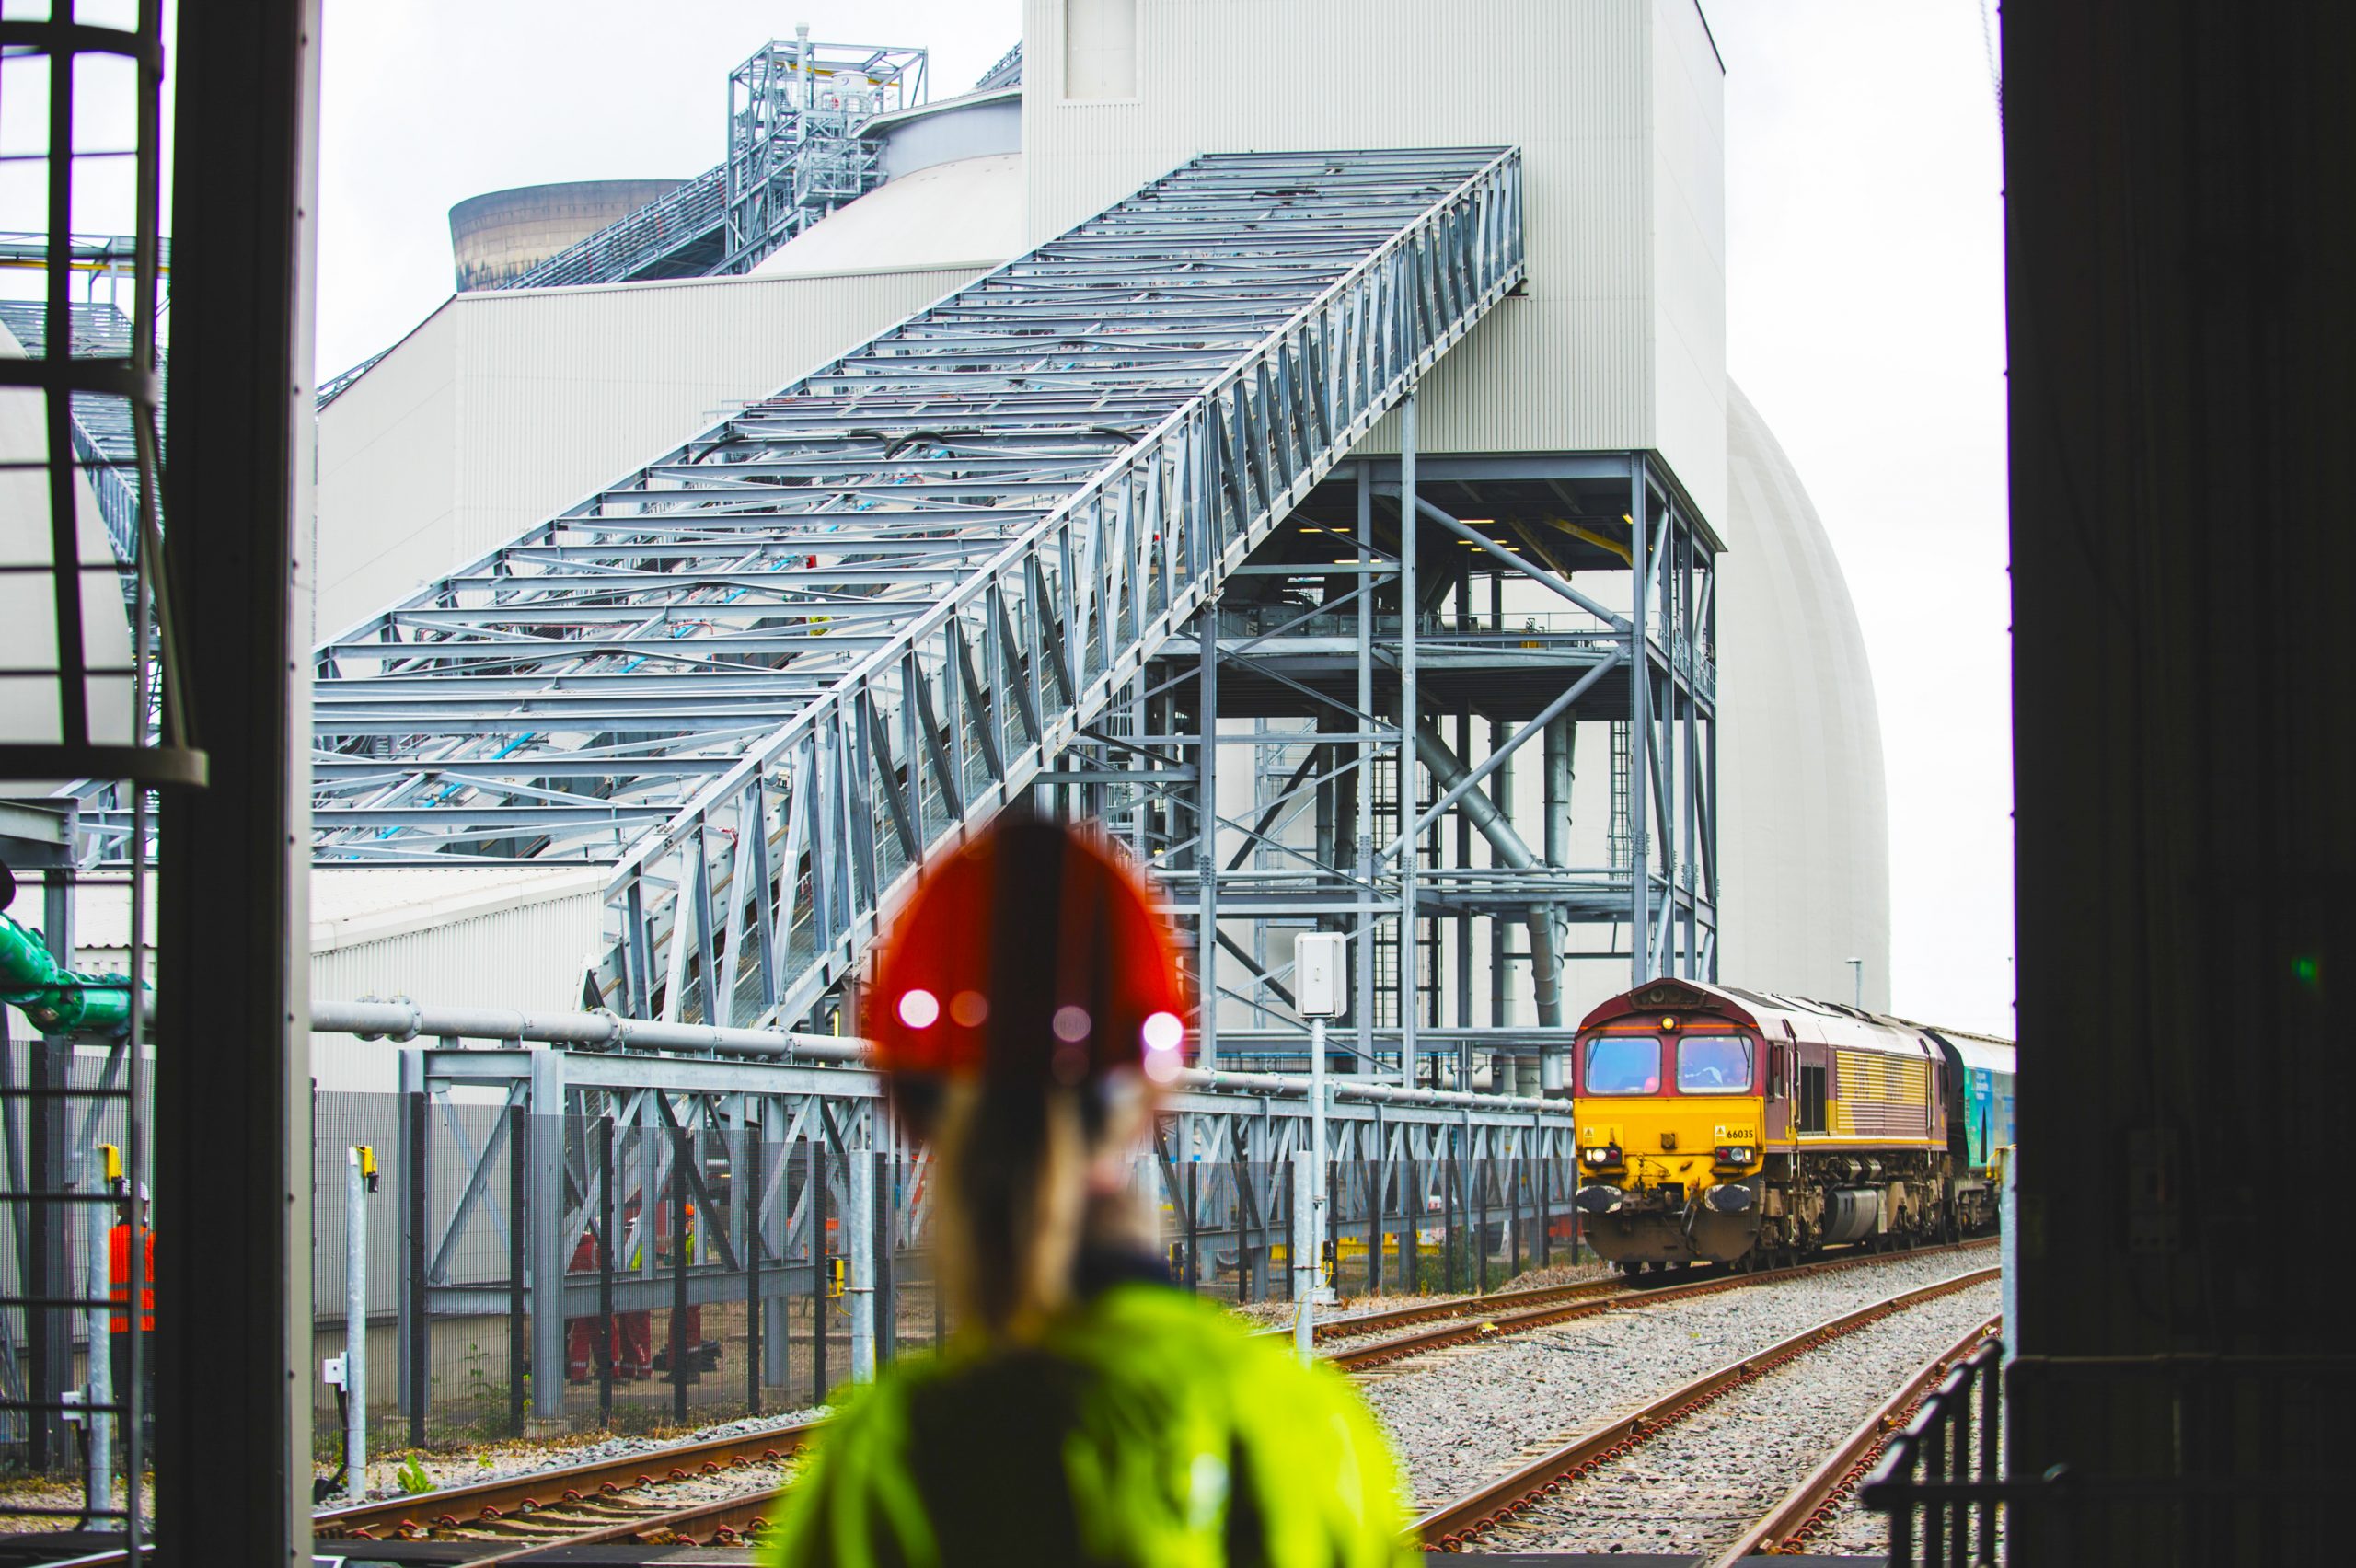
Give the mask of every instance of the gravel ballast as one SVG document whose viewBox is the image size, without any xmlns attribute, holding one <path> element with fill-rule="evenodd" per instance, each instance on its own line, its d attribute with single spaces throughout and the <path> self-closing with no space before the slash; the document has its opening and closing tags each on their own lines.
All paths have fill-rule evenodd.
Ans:
<svg viewBox="0 0 2356 1568">
<path fill-rule="evenodd" d="M 1411 1495 L 1426 1509 L 1452 1499 L 1568 1439 L 1621 1417 L 1707 1370 L 1759 1351 L 1829 1319 L 1907 1289 L 1980 1270 L 1994 1261 L 1986 1251 L 1894 1257 L 1863 1267 L 1752 1286 L 1680 1301 L 1637 1304 L 1490 1343 L 1456 1347 L 1386 1365 L 1357 1380 L 1407 1466 Z"/>
<path fill-rule="evenodd" d="M 1483 1549 L 1498 1551 L 1701 1553 L 1726 1548 L 1811 1470 L 1913 1370 L 1997 1310 L 1998 1286 L 1992 1281 L 1915 1307 L 1836 1340 L 1732 1392 L 1483 1539 Z"/>
<path fill-rule="evenodd" d="M 391 1481 L 400 1464 L 413 1460 L 435 1490 L 503 1480 L 675 1448 L 683 1444 L 772 1431 L 816 1420 L 828 1412 L 815 1408 L 743 1419 L 685 1431 L 646 1435 L 615 1435 L 593 1433 L 560 1439 L 510 1443 L 454 1454 L 395 1452 L 372 1457 L 367 1470 L 373 1484 L 363 1499 L 350 1499 L 340 1493 L 320 1505 L 314 1512 L 329 1512 L 357 1501 L 384 1502 L 404 1494 Z M 750 1482 L 733 1480 L 721 1496 L 749 1489 Z M 738 1470 L 738 1478 L 750 1475 L 749 1470 Z"/>
</svg>

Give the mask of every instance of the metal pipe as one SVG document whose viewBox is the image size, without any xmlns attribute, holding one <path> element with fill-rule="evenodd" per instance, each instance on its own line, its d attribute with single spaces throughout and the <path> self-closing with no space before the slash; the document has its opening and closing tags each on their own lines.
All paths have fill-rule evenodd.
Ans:
<svg viewBox="0 0 2356 1568">
<path fill-rule="evenodd" d="M 1483 772 L 1493 769 L 1511 749 L 1533 732 L 1541 732 L 1553 716 L 1552 709 L 1521 729 L 1504 750 L 1488 758 L 1480 772 L 1470 772 L 1446 744 L 1436 727 L 1425 722 L 1416 728 L 1416 750 L 1444 789 L 1433 814 L 1453 801 L 1486 839 L 1500 861 L 1519 870 L 1544 870 L 1546 864 L 1530 849 L 1488 794 L 1477 788 Z M 1535 1003 L 1540 1026 L 1559 1026 L 1562 1020 L 1559 984 L 1560 963 L 1551 905 L 1533 904 L 1528 914 Z M 1556 700 L 1553 709 L 1565 708 L 1611 665 L 1600 665 Z"/>
<path fill-rule="evenodd" d="M 1326 1074 L 1326 1019 L 1319 1014 L 1311 1018 L 1311 1145 L 1310 1152 L 1310 1215 L 1308 1242 L 1314 1268 L 1316 1260 L 1322 1260 L 1328 1229 L 1329 1193 L 1326 1189 L 1328 1149 L 1327 1111 L 1330 1104 Z M 1311 1299 L 1322 1302 L 1324 1296 L 1318 1274 L 1313 1272 L 1311 1276 Z"/>
<path fill-rule="evenodd" d="M 346 1391 L 346 1453 L 345 1496 L 357 1503 L 366 1493 L 366 1284 L 367 1219 L 362 1148 L 356 1146 L 348 1148 L 345 1388 Z"/>
<path fill-rule="evenodd" d="M 791 1032 L 691 1025 L 626 1019 L 605 1012 L 534 1014 L 502 1009 L 423 1007 L 410 1002 L 364 1000 L 357 1002 L 314 1001 L 311 1029 L 402 1043 L 422 1036 L 506 1040 L 605 1048 L 703 1052 L 770 1056 L 804 1062 L 857 1065 L 864 1059 L 864 1043 L 850 1038 Z"/>
<path fill-rule="evenodd" d="M 1291 1163 L 1292 1222 L 1290 1237 L 1295 1348 L 1304 1364 L 1313 1361 L 1313 1321 L 1317 1275 L 1313 1189 L 1315 1177 L 1314 1159 L 1309 1152 L 1296 1150 Z"/>
<path fill-rule="evenodd" d="M 49 951 L 43 938 L 0 913 L 0 1001 L 17 1007 L 37 1030 L 47 1034 L 119 1034 L 129 1028 L 131 983 L 129 976 L 85 975 L 60 964 Z"/>
<path fill-rule="evenodd" d="M 848 1150 L 845 1155 L 849 1211 L 843 1218 L 849 1247 L 851 1378 L 856 1384 L 873 1380 L 876 1369 L 874 1264 L 874 1207 L 875 1202 L 874 1162 L 866 1150 Z"/>
</svg>

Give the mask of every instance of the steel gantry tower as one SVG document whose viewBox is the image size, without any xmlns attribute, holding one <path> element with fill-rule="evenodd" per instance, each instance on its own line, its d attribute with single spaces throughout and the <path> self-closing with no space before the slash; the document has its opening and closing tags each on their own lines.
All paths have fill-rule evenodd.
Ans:
<svg viewBox="0 0 2356 1568">
<path fill-rule="evenodd" d="M 1084 739 L 1056 779 L 1076 794 L 1071 812 L 1107 819 L 1166 870 L 1172 912 L 1203 934 L 1204 1059 L 1256 1067 L 1298 1064 L 1306 1043 L 1289 986 L 1292 937 L 1311 928 L 1346 933 L 1357 951 L 1352 1030 L 1333 1043 L 1363 1070 L 1433 1060 L 1432 1080 L 1531 1093 L 1561 1087 L 1544 1068 L 1586 1002 L 1656 974 L 1715 976 L 1715 537 L 1664 467 L 1643 453 L 1417 457 L 1411 402 L 1399 455 L 1354 457 L 1311 494 L 1149 667 L 1134 736 Z M 1153 755 L 1160 795 L 1138 799 L 1118 787 L 1139 775 L 1121 749 Z"/>
<path fill-rule="evenodd" d="M 606 943 L 595 979 L 604 1001 L 629 1016 L 740 1024 L 800 1021 L 828 1002 L 864 947 L 880 904 L 918 859 L 1045 777 L 1077 741 L 1125 760 L 1133 800 L 1167 789 L 1154 745 L 1123 741 L 1141 717 L 1149 663 L 1433 363 L 1522 277 L 1518 153 L 1490 148 L 1203 156 L 318 649 L 314 704 L 318 858 L 338 862 L 585 861 L 612 864 Z"/>
<path fill-rule="evenodd" d="M 496 286 L 531 288 L 742 273 L 826 214 L 882 182 L 875 149 L 863 136 L 869 121 L 926 100 L 929 52 L 922 49 L 814 42 L 803 26 L 792 41 L 771 40 L 730 74 L 727 154 L 722 163 Z M 366 366 L 364 363 L 321 389 L 323 403 Z"/>
</svg>

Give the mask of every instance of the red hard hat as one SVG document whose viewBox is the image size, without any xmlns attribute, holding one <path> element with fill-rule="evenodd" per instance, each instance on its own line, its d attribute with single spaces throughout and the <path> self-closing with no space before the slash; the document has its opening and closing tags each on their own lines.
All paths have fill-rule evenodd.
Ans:
<svg viewBox="0 0 2356 1568">
<path fill-rule="evenodd" d="M 1174 1078 L 1181 1065 L 1187 995 L 1175 945 L 1141 872 L 1096 838 L 1064 824 L 1026 815 L 1002 818 L 928 870 L 884 939 L 861 1021 L 878 1067 L 894 1075 L 946 1078 L 982 1075 L 1071 1086 L 1121 1068 L 1141 1069 L 1158 1083 Z"/>
</svg>

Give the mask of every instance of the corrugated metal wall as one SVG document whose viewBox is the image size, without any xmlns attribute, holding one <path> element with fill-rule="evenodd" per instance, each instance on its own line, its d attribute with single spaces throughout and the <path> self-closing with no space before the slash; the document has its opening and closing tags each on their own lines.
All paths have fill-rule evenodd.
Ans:
<svg viewBox="0 0 2356 1568">
<path fill-rule="evenodd" d="M 979 267 L 895 269 L 854 274 L 707 280 L 597 288 L 475 294 L 454 298 L 320 415 L 317 628 L 333 636 L 428 579 L 453 569 L 713 424 L 730 405 L 764 396 L 971 280 Z"/>
<path fill-rule="evenodd" d="M 1722 74 L 1692 0 L 1490 0 L 1441 8 L 1423 0 L 1138 0 L 1138 96 L 1127 101 L 1065 101 L 1066 0 L 1027 0 L 1025 134 L 1032 238 L 1055 233 L 1198 152 L 1281 148 L 1510 144 L 1524 150 L 1529 294 L 1504 302 L 1432 375 L 1424 403 L 1423 443 L 1431 452 L 1660 450 L 1707 516 L 1720 515 L 1724 498 Z"/>
<path fill-rule="evenodd" d="M 452 910 L 348 941 L 321 943 L 316 932 L 311 964 L 311 994 L 315 998 L 344 1001 L 399 997 L 472 1007 L 570 1011 L 580 1009 L 582 975 L 596 941 L 604 905 L 597 876 L 562 875 L 544 895 L 499 900 L 478 911 Z M 319 1090 L 391 1092 L 398 1087 L 393 1045 L 339 1035 L 313 1035 L 313 1075 Z"/>
</svg>

